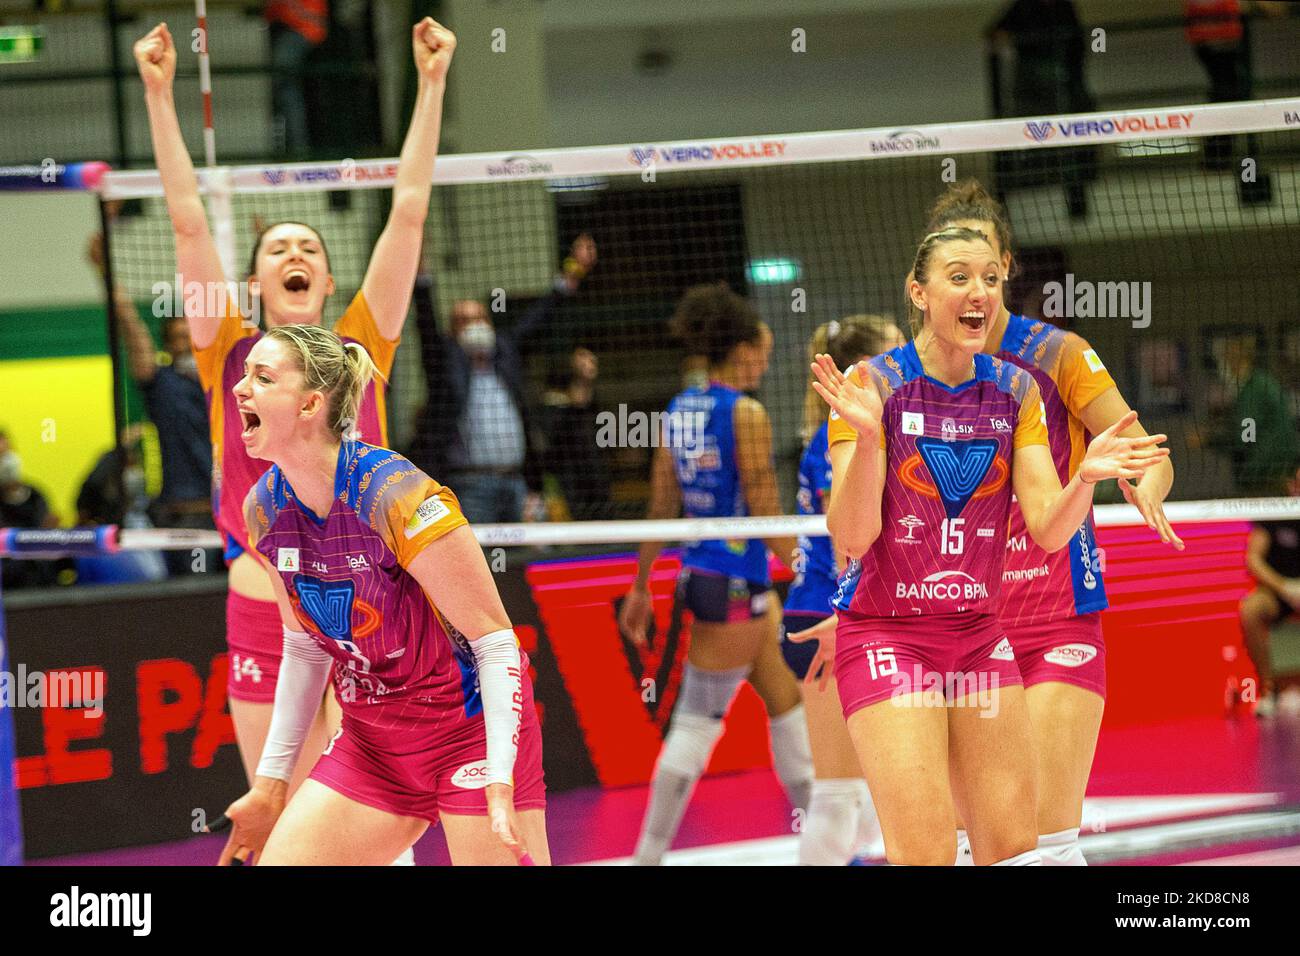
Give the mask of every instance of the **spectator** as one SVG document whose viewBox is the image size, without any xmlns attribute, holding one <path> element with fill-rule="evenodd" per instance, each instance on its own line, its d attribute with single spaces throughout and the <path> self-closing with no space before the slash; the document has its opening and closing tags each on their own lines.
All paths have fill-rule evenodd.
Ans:
<svg viewBox="0 0 1300 956">
<path fill-rule="evenodd" d="M 562 274 L 556 277 L 552 290 L 529 308 L 511 332 L 497 333 L 489 310 L 478 300 L 460 300 L 454 303 L 449 336 L 438 329 L 432 276 L 418 276 L 415 293 L 416 313 L 421 342 L 421 360 L 428 385 L 426 404 L 417 416 L 417 429 L 408 458 L 454 490 L 470 523 L 515 522 L 536 516 L 541 507 L 541 463 L 531 435 L 524 386 L 523 345 L 533 331 L 545 322 L 564 298 L 572 295 L 596 261 L 596 247 L 590 236 L 582 235 L 574 242 Z"/>
<path fill-rule="evenodd" d="M 1277 494 L 1291 475 L 1300 456 L 1300 439 L 1287 395 L 1277 380 L 1256 366 L 1256 339 L 1253 332 L 1243 332 L 1224 339 L 1215 347 L 1214 364 L 1221 381 L 1220 395 L 1236 388 L 1235 398 L 1230 401 L 1219 399 L 1216 420 L 1206 445 L 1229 457 L 1237 491 L 1247 494 Z"/>
<path fill-rule="evenodd" d="M 141 430 L 139 425 L 124 429 L 121 445 L 102 455 L 83 484 L 77 497 L 78 525 L 116 525 L 123 528 L 148 528 L 152 525 L 146 513 L 147 501 L 141 450 Z M 156 582 L 167 577 L 167 567 L 160 552 L 125 551 L 117 554 L 76 558 L 78 584 Z"/>
<path fill-rule="evenodd" d="M 608 451 L 597 444 L 598 431 L 594 403 L 594 390 L 599 371 L 597 355 L 585 347 L 577 347 L 568 355 L 566 365 L 547 394 L 548 418 L 547 429 L 546 470 L 554 477 L 567 503 L 570 518 L 585 519 L 607 517 L 610 505 L 610 484 L 607 461 Z"/>
<path fill-rule="evenodd" d="M 311 52 L 325 40 L 328 30 L 328 0 L 268 0 L 264 9 L 264 17 L 269 26 L 272 75 L 272 110 L 277 152 L 296 157 L 304 156 L 310 148 L 303 69 Z"/>
<path fill-rule="evenodd" d="M 1259 677 L 1260 690 L 1255 713 L 1260 719 L 1273 716 L 1276 708 L 1269 642 L 1271 627 L 1300 610 L 1300 519 L 1258 522 L 1252 527 L 1247 541 L 1246 568 L 1257 585 L 1240 603 L 1239 614 L 1247 651 Z M 1288 491 L 1293 496 L 1300 495 L 1300 472 L 1292 476 Z"/>
<path fill-rule="evenodd" d="M 162 465 L 162 489 L 150 508 L 150 518 L 155 526 L 194 529 L 213 529 L 211 494 L 212 458 L 207 405 L 191 348 L 188 324 L 183 315 L 163 319 L 163 351 L 159 353 L 132 300 L 119 288 L 113 290 L 113 311 L 120 337 L 126 349 L 131 377 L 142 392 L 148 416 L 157 429 Z M 189 552 L 167 552 L 168 569 L 174 574 L 186 574 L 192 569 Z M 103 274 L 103 239 L 98 234 L 89 241 L 88 258 Z M 216 552 L 206 556 L 216 562 Z"/>
<path fill-rule="evenodd" d="M 1071 0 L 1016 0 L 990 30 L 990 38 L 996 50 L 1014 46 L 1015 56 L 1011 95 L 1013 113 L 1018 116 L 1045 116 L 1094 111 L 1097 105 L 1086 84 L 1084 66 L 1089 40 Z M 1094 176 L 1095 157 L 1092 148 L 1037 150 L 1021 158 L 1021 172 L 1041 176 L 1048 172 L 1065 184 L 1070 215 L 1077 217 L 1086 216 L 1087 204 L 1083 183 Z"/>
<path fill-rule="evenodd" d="M 22 480 L 22 460 L 12 448 L 6 433 L 0 431 L 0 527 L 37 529 L 58 527 L 58 518 L 50 510 L 47 499 L 39 490 Z M 2 559 L 0 563 L 0 585 L 6 590 L 18 588 L 51 586 L 57 582 L 58 567 L 54 562 L 24 559 Z"/>
<path fill-rule="evenodd" d="M 1234 0 L 1184 0 L 1185 33 L 1187 41 L 1204 67 L 1210 81 L 1210 102 L 1246 101 L 1252 98 L 1253 85 L 1248 24 L 1244 14 L 1253 5 Z M 1206 139 L 1203 163 L 1207 169 L 1224 170 L 1232 168 L 1232 136 L 1213 136 Z M 1271 15 L 1285 14 L 1285 5 L 1265 2 L 1253 6 Z M 1253 137 L 1248 139 L 1248 152 L 1254 152 Z"/>
</svg>

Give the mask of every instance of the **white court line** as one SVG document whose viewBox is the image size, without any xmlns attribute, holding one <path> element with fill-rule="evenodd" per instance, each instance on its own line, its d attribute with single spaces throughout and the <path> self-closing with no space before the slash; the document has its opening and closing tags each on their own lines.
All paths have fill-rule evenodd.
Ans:
<svg viewBox="0 0 1300 956">
<path fill-rule="evenodd" d="M 1295 814 L 1255 814 L 1243 819 L 1240 815 L 1145 826 L 1120 832 L 1087 832 L 1090 825 L 1104 829 L 1120 825 L 1132 825 L 1194 814 L 1222 814 L 1274 805 L 1280 801 L 1279 793 L 1251 793 L 1145 797 L 1110 797 L 1085 800 L 1084 827 L 1079 846 L 1086 852 L 1120 853 L 1134 856 L 1161 851 L 1170 841 L 1241 834 L 1248 838 L 1250 832 L 1273 827 L 1294 818 Z M 792 866 L 797 864 L 798 836 L 781 836 L 695 847 L 666 853 L 664 866 Z M 582 865 L 631 865 L 631 856 L 589 862 Z"/>
</svg>

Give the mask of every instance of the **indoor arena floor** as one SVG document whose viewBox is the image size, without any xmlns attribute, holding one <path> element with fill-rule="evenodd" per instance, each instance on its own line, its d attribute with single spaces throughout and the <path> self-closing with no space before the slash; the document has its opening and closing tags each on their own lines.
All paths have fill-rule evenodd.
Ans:
<svg viewBox="0 0 1300 956">
<path fill-rule="evenodd" d="M 1246 715 L 1231 719 L 1208 719 L 1108 730 L 1102 735 L 1086 802 L 1081 846 L 1093 864 L 1186 864 L 1240 866 L 1300 864 L 1300 715 L 1280 713 L 1267 723 Z M 700 782 L 667 865 L 791 865 L 796 861 L 796 837 L 792 834 L 790 810 L 770 770 L 710 777 Z M 548 826 L 555 864 L 624 864 L 633 850 L 646 801 L 645 786 L 608 790 L 594 788 L 549 795 Z M 215 861 L 225 838 L 203 836 L 178 842 L 42 860 L 35 863 L 80 866 L 107 865 L 203 865 Z M 432 828 L 415 848 L 418 865 L 449 863 L 442 835 Z"/>
</svg>

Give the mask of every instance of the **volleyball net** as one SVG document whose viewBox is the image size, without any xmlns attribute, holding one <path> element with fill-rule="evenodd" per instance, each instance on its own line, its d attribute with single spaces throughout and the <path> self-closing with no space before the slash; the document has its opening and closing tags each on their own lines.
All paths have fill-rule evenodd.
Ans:
<svg viewBox="0 0 1300 956">
<path fill-rule="evenodd" d="M 684 289 L 720 280 L 747 297 L 776 336 L 770 366 L 756 394 L 770 412 L 783 499 L 792 502 L 807 384 L 807 346 L 818 324 L 862 312 L 892 316 L 906 332 L 903 284 L 932 202 L 953 182 L 975 177 L 1006 203 L 1019 267 L 1007 291 L 1009 307 L 1074 330 L 1090 341 L 1149 430 L 1167 432 L 1178 471 L 1174 498 L 1207 499 L 1280 493 L 1295 441 L 1300 333 L 1292 321 L 1300 209 L 1300 98 L 1085 115 L 698 141 L 439 157 L 424 242 L 423 271 L 390 386 L 390 444 L 409 453 L 420 448 L 429 422 L 458 415 L 429 383 L 438 350 L 451 347 L 451 313 L 463 299 L 480 303 L 502 336 L 517 334 L 527 369 L 523 423 L 530 453 L 565 506 L 552 513 L 575 519 L 629 519 L 643 515 L 658 413 L 699 367 L 669 332 L 669 319 Z M 243 278 L 258 225 L 283 220 L 304 221 L 322 233 L 338 289 L 327 305 L 326 322 L 336 319 L 358 288 L 385 215 L 397 162 L 344 160 L 332 163 L 199 170 L 203 191 L 229 199 L 231 222 L 215 224 L 231 274 Z M 151 324 L 176 311 L 184 291 L 175 288 L 171 232 L 155 171 L 106 173 L 100 192 L 104 201 L 140 200 L 138 215 L 112 217 L 108 240 L 111 276 Z M 581 234 L 593 237 L 599 254 L 589 273 L 573 275 L 572 244 Z M 140 414 L 139 400 L 124 388 L 129 418 Z M 593 353 L 596 373 L 579 359 L 579 348 Z"/>
</svg>

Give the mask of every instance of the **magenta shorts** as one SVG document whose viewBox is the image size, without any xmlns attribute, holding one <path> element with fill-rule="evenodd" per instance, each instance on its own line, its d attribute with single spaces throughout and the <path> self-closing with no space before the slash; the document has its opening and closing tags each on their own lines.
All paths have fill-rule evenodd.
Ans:
<svg viewBox="0 0 1300 956">
<path fill-rule="evenodd" d="M 1070 684 L 1093 692 L 1106 699 L 1106 653 L 1099 611 L 1048 623 L 1017 627 L 1010 633 L 1025 687 L 1051 681 Z"/>
<path fill-rule="evenodd" d="M 878 702 L 919 692 L 927 694 L 925 700 L 950 704 L 975 696 L 972 707 L 1004 687 L 1023 684 L 1012 647 L 995 615 L 964 613 L 887 617 L 858 617 L 841 612 L 836 633 L 835 674 L 845 717 Z"/>
<path fill-rule="evenodd" d="M 283 627 L 277 603 L 256 600 L 228 591 L 226 610 L 226 630 L 228 649 L 227 693 L 232 698 L 253 703 L 273 703 L 283 649 Z"/>
<path fill-rule="evenodd" d="M 412 730 L 387 729 L 380 733 L 348 717 L 346 705 L 342 727 L 321 756 L 310 777 L 360 803 L 400 815 L 422 818 L 436 824 L 440 811 L 453 814 L 486 815 L 485 779 L 487 754 L 485 726 L 481 712 L 467 719 L 462 710 L 441 720 L 432 714 L 428 723 L 432 731 L 422 739 Z M 514 774 L 514 805 L 516 810 L 545 809 L 541 735 L 526 659 L 523 668 L 523 709 Z"/>
</svg>

